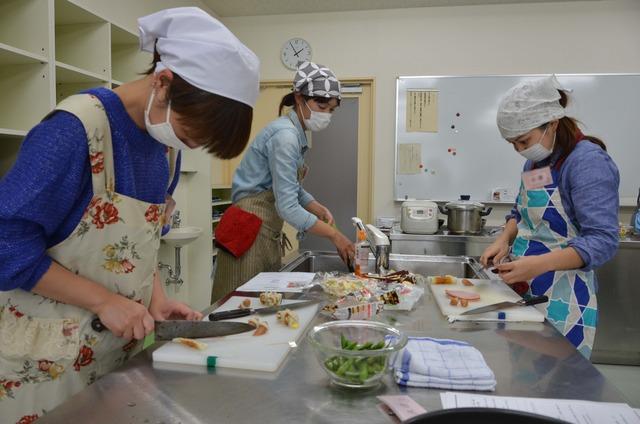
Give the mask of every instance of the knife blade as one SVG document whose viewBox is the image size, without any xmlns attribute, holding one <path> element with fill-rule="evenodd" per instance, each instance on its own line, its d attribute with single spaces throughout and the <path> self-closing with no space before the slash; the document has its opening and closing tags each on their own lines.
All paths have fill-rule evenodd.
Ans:
<svg viewBox="0 0 640 424">
<path fill-rule="evenodd" d="M 156 340 L 171 340 L 177 337 L 196 338 L 221 337 L 255 330 L 256 328 L 246 323 L 232 322 L 189 321 L 185 320 L 170 320 L 166 321 L 155 321 L 155 336 Z"/>
<path fill-rule="evenodd" d="M 515 302 L 506 301 L 472 309 L 464 312 L 459 315 L 471 315 L 483 313 L 509 308 L 516 306 L 531 306 L 537 304 L 544 303 L 548 302 L 548 297 L 543 295 L 544 296 L 534 297 L 528 300 L 522 299 Z"/>
<path fill-rule="evenodd" d="M 194 338 L 221 337 L 255 330 L 256 328 L 246 323 L 230 322 L 216 322 L 202 321 L 180 320 L 168 320 L 164 321 L 155 321 L 154 325 L 155 331 L 155 340 L 171 340 L 177 337 Z M 91 323 L 92 328 L 99 333 L 107 329 L 97 317 Z"/>
<path fill-rule="evenodd" d="M 272 314 L 285 309 L 296 309 L 318 303 L 320 299 L 316 299 L 312 300 L 283 304 L 275 306 L 261 308 L 237 309 L 226 311 L 210 313 L 209 318 L 210 321 L 217 321 L 242 317 L 256 314 L 263 315 Z"/>
</svg>

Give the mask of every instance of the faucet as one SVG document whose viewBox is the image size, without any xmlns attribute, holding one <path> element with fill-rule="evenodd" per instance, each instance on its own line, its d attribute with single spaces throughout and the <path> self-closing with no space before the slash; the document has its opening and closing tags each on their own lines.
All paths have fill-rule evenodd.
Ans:
<svg viewBox="0 0 640 424">
<path fill-rule="evenodd" d="M 180 211 L 178 210 L 176 210 L 172 217 L 172 221 L 171 228 L 179 228 L 181 224 Z"/>
<path fill-rule="evenodd" d="M 357 217 L 352 217 L 353 224 L 360 230 L 365 232 L 371 250 L 375 258 L 375 268 L 377 273 L 381 275 L 385 275 L 389 269 L 389 263 L 390 243 L 389 238 L 376 227 L 371 224 L 364 225 L 361 219 Z"/>
<path fill-rule="evenodd" d="M 174 284 L 176 287 L 176 292 L 183 283 L 183 281 L 180 275 L 181 274 L 181 270 L 180 253 L 181 247 L 175 246 L 175 268 L 173 268 L 169 265 L 161 262 L 158 263 L 158 270 L 165 269 L 168 271 L 168 276 L 164 283 L 167 285 Z"/>
</svg>

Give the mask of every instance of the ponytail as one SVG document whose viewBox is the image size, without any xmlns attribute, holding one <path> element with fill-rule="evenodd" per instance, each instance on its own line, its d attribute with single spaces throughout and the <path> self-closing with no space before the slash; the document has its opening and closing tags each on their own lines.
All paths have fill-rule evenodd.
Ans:
<svg viewBox="0 0 640 424">
<path fill-rule="evenodd" d="M 292 92 L 284 96 L 281 101 L 279 107 L 279 111 L 278 116 L 282 116 L 284 107 L 290 107 L 294 106 L 295 102 L 295 94 L 296 93 Z"/>
<path fill-rule="evenodd" d="M 606 151 L 606 146 L 603 141 L 598 138 L 593 136 L 583 135 L 578 125 L 578 121 L 574 118 L 566 116 L 559 119 L 558 126 L 556 132 L 556 144 L 554 150 L 560 150 L 561 154 L 560 155 L 559 163 L 563 162 L 573 150 L 578 142 L 582 140 L 587 140 L 597 145 Z M 559 100 L 560 105 L 564 108 L 566 108 L 569 101 L 567 94 L 563 90 L 558 90 L 561 97 Z"/>
</svg>

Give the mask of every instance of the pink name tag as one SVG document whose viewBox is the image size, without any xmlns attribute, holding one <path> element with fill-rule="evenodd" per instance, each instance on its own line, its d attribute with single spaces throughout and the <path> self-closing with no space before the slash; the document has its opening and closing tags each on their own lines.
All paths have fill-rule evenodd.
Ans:
<svg viewBox="0 0 640 424">
<path fill-rule="evenodd" d="M 539 189 L 544 187 L 549 184 L 553 183 L 553 178 L 549 167 L 543 167 L 545 168 L 530 170 L 532 171 L 523 172 L 522 176 L 524 187 L 528 190 Z"/>
<path fill-rule="evenodd" d="M 413 417 L 427 412 L 424 408 L 407 395 L 389 395 L 385 396 L 376 396 L 386 407 L 381 409 L 384 411 L 390 410 L 401 423 Z"/>
</svg>

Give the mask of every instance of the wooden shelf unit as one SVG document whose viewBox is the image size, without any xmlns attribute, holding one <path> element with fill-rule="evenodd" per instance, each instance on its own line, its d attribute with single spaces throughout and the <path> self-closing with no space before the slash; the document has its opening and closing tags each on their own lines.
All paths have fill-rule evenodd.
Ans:
<svg viewBox="0 0 640 424">
<path fill-rule="evenodd" d="M 62 99 L 86 89 L 99 86 L 113 88 L 140 77 L 151 61 L 151 54 L 139 52 L 137 34 L 114 24 L 104 17 L 99 16 L 70 0 L 0 0 L 0 104 L 0 178 L 7 172 L 15 160 L 21 141 L 30 129 L 40 121 Z"/>
</svg>

